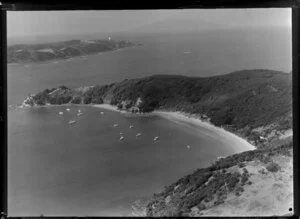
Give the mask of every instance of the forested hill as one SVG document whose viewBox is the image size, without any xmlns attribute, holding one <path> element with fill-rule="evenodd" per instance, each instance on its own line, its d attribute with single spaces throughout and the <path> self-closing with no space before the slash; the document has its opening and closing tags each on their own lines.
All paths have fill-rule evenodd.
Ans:
<svg viewBox="0 0 300 219">
<path fill-rule="evenodd" d="M 8 63 L 23 63 L 32 62 L 47 61 L 57 59 L 62 59 L 91 54 L 119 49 L 132 46 L 140 45 L 141 44 L 136 44 L 126 41 L 120 41 L 110 40 L 103 39 L 105 40 L 72 40 L 61 42 L 41 44 L 35 44 L 29 45 L 25 44 L 21 44 L 9 46 L 7 51 L 8 59 L 7 57 Z"/>
<path fill-rule="evenodd" d="M 196 77 L 190 77 L 175 75 L 155 75 L 139 79 L 124 80 L 124 81 L 108 85 L 99 85 L 90 87 L 71 89 L 64 86 L 57 88 L 47 89 L 26 99 L 23 104 L 32 105 L 59 104 L 71 103 L 76 104 L 93 104 L 108 103 L 113 105 L 117 105 L 120 109 L 127 110 L 134 112 L 150 112 L 156 109 L 175 111 L 180 111 L 193 114 L 200 115 L 204 118 L 209 118 L 211 123 L 236 132 L 236 131 L 243 136 L 249 136 L 249 131 L 262 126 L 267 126 L 271 124 L 276 124 L 277 129 L 284 129 L 292 127 L 292 74 L 269 70 L 243 70 L 224 75 L 204 78 Z M 259 137 L 250 135 L 249 141 L 259 142 Z"/>
</svg>

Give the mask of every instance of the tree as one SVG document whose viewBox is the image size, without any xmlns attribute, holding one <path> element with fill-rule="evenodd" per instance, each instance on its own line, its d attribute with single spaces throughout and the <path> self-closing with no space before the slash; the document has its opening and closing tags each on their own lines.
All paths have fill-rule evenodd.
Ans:
<svg viewBox="0 0 300 219">
<path fill-rule="evenodd" d="M 72 104 L 80 104 L 81 102 L 81 98 L 77 96 L 75 96 L 71 101 Z"/>
<path fill-rule="evenodd" d="M 271 172 L 276 172 L 280 170 L 280 166 L 276 163 L 273 162 L 271 163 L 270 164 L 266 166 L 266 169 Z"/>
</svg>

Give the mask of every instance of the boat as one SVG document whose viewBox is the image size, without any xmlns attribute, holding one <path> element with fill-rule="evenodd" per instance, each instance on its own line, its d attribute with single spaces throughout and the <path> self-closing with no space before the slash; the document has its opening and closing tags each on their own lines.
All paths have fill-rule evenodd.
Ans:
<svg viewBox="0 0 300 219">
<path fill-rule="evenodd" d="M 114 124 L 113 127 L 117 127 L 118 125 L 119 124 Z"/>
<path fill-rule="evenodd" d="M 69 124 L 73 124 L 77 122 L 75 120 L 71 120 L 70 119 Z"/>
<path fill-rule="evenodd" d="M 155 136 L 154 139 L 154 141 L 157 141 L 159 137 L 160 136 Z"/>
<path fill-rule="evenodd" d="M 120 135 L 123 135 L 122 131 L 121 133 L 120 131 Z"/>
<path fill-rule="evenodd" d="M 191 148 L 190 145 L 185 146 L 188 148 L 186 149 L 190 149 Z"/>
<path fill-rule="evenodd" d="M 101 115 L 105 114 L 103 113 L 105 112 L 100 112 Z"/>
<path fill-rule="evenodd" d="M 63 115 L 63 112 L 59 112 L 59 115 Z"/>
<path fill-rule="evenodd" d="M 77 113 L 77 116 L 79 116 L 83 114 L 84 113 L 79 113 L 81 112 Z"/>
<path fill-rule="evenodd" d="M 66 111 L 70 111 L 69 107 L 68 109 L 67 107 Z"/>
<path fill-rule="evenodd" d="M 142 134 L 141 133 L 137 133 L 136 136 L 137 137 L 141 136 Z"/>
<path fill-rule="evenodd" d="M 131 125 L 129 127 L 130 129 L 134 127 L 135 126 Z"/>
<path fill-rule="evenodd" d="M 81 113 L 81 110 L 79 108 L 78 112 Z"/>
<path fill-rule="evenodd" d="M 124 137 L 122 135 L 119 140 L 120 140 L 120 141 L 124 139 Z"/>
</svg>

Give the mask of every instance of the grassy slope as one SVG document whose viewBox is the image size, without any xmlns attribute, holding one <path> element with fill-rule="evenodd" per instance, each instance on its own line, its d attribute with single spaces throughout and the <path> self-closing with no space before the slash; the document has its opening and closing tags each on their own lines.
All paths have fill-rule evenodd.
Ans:
<svg viewBox="0 0 300 219">
<path fill-rule="evenodd" d="M 200 169 L 189 175 L 184 177 L 143 203 L 143 213 L 150 216 L 211 215 L 233 215 L 245 213 L 250 215 L 258 212 L 281 213 L 273 211 L 276 207 L 290 205 L 291 197 L 282 198 L 290 193 L 287 186 L 290 181 L 291 168 L 287 168 L 291 159 L 292 140 L 290 137 L 281 139 L 285 132 L 292 129 L 292 75 L 270 70 L 244 70 L 225 75 L 206 78 L 189 77 L 172 75 L 157 75 L 140 79 L 127 80 L 109 85 L 90 88 L 85 91 L 80 90 L 60 89 L 56 93 L 56 98 L 64 97 L 68 101 L 77 96 L 83 103 L 100 103 L 104 102 L 116 105 L 124 101 L 133 104 L 139 97 L 144 101 L 140 107 L 142 111 L 150 111 L 156 109 L 184 112 L 199 115 L 206 114 L 216 126 L 221 126 L 245 138 L 257 146 L 257 150 L 234 155 L 218 161 L 214 164 L 206 168 Z M 55 96 L 42 92 L 32 98 L 36 104 L 38 99 L 44 104 Z M 259 193 L 266 189 L 263 200 L 269 200 L 277 195 L 276 201 L 261 203 L 259 198 L 255 199 L 255 192 Z M 274 180 L 281 177 L 283 185 L 277 185 Z M 259 171 L 262 167 L 267 168 L 264 173 Z M 246 171 L 239 167 L 245 166 Z M 241 202 L 245 205 L 237 204 Z"/>
</svg>

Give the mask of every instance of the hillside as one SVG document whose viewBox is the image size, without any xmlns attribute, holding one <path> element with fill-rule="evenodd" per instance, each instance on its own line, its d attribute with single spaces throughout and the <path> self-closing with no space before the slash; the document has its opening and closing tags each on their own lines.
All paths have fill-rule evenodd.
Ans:
<svg viewBox="0 0 300 219">
<path fill-rule="evenodd" d="M 292 75 L 276 71 L 259 69 L 239 71 L 224 75 L 204 78 L 173 75 L 156 75 L 139 79 L 133 79 L 107 85 L 101 85 L 71 89 L 64 86 L 57 88 L 47 89 L 37 94 L 29 96 L 22 104 L 26 106 L 34 106 L 50 104 L 98 104 L 105 103 L 116 105 L 120 109 L 136 113 L 146 113 L 154 110 L 175 111 L 180 111 L 209 122 L 223 128 L 240 136 L 256 146 L 257 150 L 244 152 L 220 159 L 206 168 L 198 169 L 193 173 L 180 179 L 171 185 L 165 187 L 164 191 L 145 200 L 140 200 L 133 204 L 134 214 L 152 216 L 210 216 L 225 215 L 229 216 L 242 215 L 264 215 L 288 213 L 288 206 L 292 207 L 292 148 L 293 144 L 292 117 Z"/>
<path fill-rule="evenodd" d="M 133 46 L 137 46 L 131 42 L 125 41 L 103 40 L 71 40 L 67 41 L 54 43 L 28 45 L 24 44 L 9 46 L 7 52 L 7 63 L 19 63 L 36 62 L 53 60 L 58 59 L 62 59 L 91 54 L 102 52 L 110 51 L 123 48 Z"/>
</svg>

